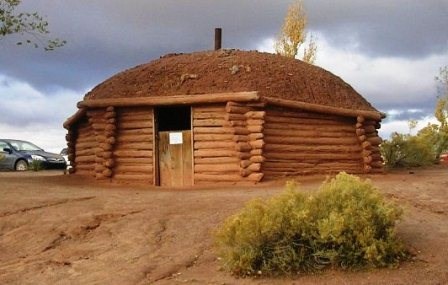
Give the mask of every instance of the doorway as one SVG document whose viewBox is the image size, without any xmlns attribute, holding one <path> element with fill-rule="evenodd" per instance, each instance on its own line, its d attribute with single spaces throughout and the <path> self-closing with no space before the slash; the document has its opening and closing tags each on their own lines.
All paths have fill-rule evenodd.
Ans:
<svg viewBox="0 0 448 285">
<path fill-rule="evenodd" d="M 155 109 L 155 118 L 157 145 L 157 177 L 156 184 L 161 186 L 174 187 L 180 187 L 191 186 L 193 177 L 192 168 L 192 147 L 191 124 L 191 106 L 169 106 L 167 107 L 160 107 Z"/>
</svg>

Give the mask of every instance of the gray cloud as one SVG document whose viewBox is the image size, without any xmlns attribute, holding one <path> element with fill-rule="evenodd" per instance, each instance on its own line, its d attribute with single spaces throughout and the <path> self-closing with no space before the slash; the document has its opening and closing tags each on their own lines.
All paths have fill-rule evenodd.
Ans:
<svg viewBox="0 0 448 285">
<path fill-rule="evenodd" d="M 213 46 L 213 27 L 224 27 L 224 47 L 254 49 L 261 40 L 275 36 L 280 26 L 289 1 L 254 0 L 238 1 L 234 0 L 222 1 L 197 0 L 193 1 L 180 1 L 172 0 L 123 2 L 118 0 L 68 1 L 23 1 L 23 10 L 37 11 L 46 16 L 51 25 L 52 35 L 68 40 L 67 46 L 54 52 L 46 53 L 40 50 L 15 47 L 13 38 L 0 41 L 3 51 L 0 55 L 0 73 L 25 80 L 41 90 L 47 91 L 55 86 L 61 86 L 79 91 L 96 84 L 120 70 L 145 62 L 170 52 L 186 52 L 209 49 Z M 309 18 L 309 28 L 323 35 L 335 47 L 346 48 L 355 45 L 359 52 L 371 56 L 423 57 L 446 50 L 448 29 L 448 2 L 444 0 L 398 0 L 364 1 L 354 0 L 334 1 L 315 0 L 306 2 Z"/>
</svg>

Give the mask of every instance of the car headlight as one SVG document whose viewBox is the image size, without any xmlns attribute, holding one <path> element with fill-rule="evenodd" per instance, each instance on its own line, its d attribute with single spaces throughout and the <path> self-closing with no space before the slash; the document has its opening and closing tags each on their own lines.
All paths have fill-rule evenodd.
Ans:
<svg viewBox="0 0 448 285">
<path fill-rule="evenodd" d="M 42 161 L 46 161 L 46 160 L 43 156 L 37 155 L 31 155 L 32 159 L 35 160 Z"/>
</svg>

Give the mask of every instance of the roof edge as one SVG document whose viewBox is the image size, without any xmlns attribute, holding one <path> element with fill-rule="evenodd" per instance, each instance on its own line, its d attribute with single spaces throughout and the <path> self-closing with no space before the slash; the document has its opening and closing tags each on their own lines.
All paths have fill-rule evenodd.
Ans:
<svg viewBox="0 0 448 285">
<path fill-rule="evenodd" d="M 386 117 L 385 113 L 382 113 L 378 111 L 371 111 L 351 109 L 342 108 L 303 102 L 290 100 L 271 97 L 263 96 L 263 101 L 269 104 L 284 107 L 300 109 L 321 113 L 327 113 L 331 114 L 344 116 L 355 117 L 361 116 L 378 121 Z"/>
<path fill-rule="evenodd" d="M 70 117 L 63 123 L 63 127 L 68 130 L 72 124 L 73 125 L 75 123 L 85 115 L 87 110 L 85 109 L 87 108 L 80 108 L 77 112 Z"/>
</svg>

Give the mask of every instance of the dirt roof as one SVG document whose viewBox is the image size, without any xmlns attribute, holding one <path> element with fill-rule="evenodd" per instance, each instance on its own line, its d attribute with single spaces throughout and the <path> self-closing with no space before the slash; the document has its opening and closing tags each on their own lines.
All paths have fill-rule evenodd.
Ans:
<svg viewBox="0 0 448 285">
<path fill-rule="evenodd" d="M 85 99 L 123 98 L 134 97 L 164 96 L 188 94 L 196 94 L 249 91 L 257 91 L 261 95 L 329 106 L 360 110 L 377 111 L 367 101 L 348 84 L 338 77 L 323 69 L 298 60 L 272 54 L 253 51 L 224 50 L 182 54 L 170 54 L 145 64 L 118 73 L 97 86 L 87 94 Z"/>
</svg>

